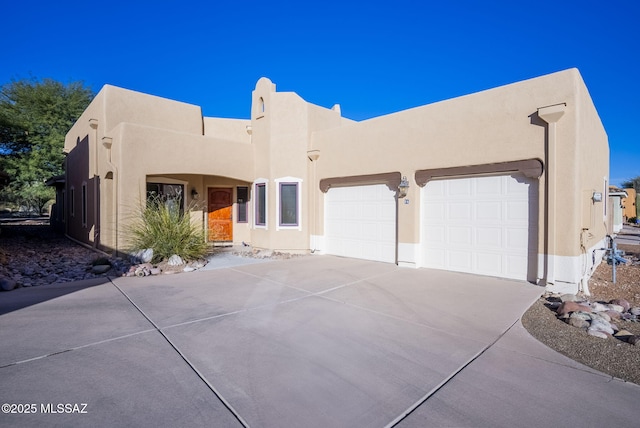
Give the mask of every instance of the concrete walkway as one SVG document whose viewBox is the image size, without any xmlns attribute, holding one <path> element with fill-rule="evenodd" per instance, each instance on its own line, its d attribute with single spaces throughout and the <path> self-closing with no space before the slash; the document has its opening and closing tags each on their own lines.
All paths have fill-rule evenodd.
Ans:
<svg viewBox="0 0 640 428">
<path fill-rule="evenodd" d="M 555 353 L 529 336 L 517 320 L 544 290 L 528 283 L 423 269 L 407 269 L 388 264 L 326 256 L 309 256 L 288 260 L 244 265 L 176 275 L 94 281 L 18 290 L 0 294 L 0 400 L 24 414 L 0 413 L 0 426 L 105 426 L 322 427 L 557 426 L 560 420 L 577 426 L 631 426 L 636 425 L 640 388 L 594 371 Z M 87 413 L 62 413 L 67 410 Z"/>
</svg>

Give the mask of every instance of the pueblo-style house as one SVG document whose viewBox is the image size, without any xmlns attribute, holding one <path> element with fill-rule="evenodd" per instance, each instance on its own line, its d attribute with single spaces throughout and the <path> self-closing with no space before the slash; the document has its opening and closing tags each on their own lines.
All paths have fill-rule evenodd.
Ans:
<svg viewBox="0 0 640 428">
<path fill-rule="evenodd" d="M 66 136 L 67 163 L 63 205 L 67 236 L 103 251 L 123 253 L 128 249 L 127 223 L 150 194 L 165 198 L 191 210 L 192 219 L 203 227 L 207 241 L 217 245 L 249 244 L 255 248 L 298 253 L 318 253 L 380 261 L 408 267 L 441 269 L 529 281 L 557 291 L 579 291 L 602 256 L 607 234 L 611 233 L 611 215 L 608 201 L 609 151 L 607 135 L 581 76 L 576 68 L 367 120 L 354 121 L 342 116 L 339 105 L 328 108 L 310 104 L 294 92 L 279 92 L 270 80 L 262 77 L 254 87 L 249 119 L 203 117 L 201 107 L 105 85 Z"/>
</svg>

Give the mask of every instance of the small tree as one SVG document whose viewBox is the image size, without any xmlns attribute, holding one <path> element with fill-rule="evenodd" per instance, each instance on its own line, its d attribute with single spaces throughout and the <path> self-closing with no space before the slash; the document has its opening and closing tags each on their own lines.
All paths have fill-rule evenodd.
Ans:
<svg viewBox="0 0 640 428">
<path fill-rule="evenodd" d="M 41 80 L 25 79 L 6 84 L 0 87 L 0 170 L 4 170 L 12 180 L 2 191 L 1 199 L 35 210 L 41 211 L 54 196 L 54 189 L 44 186 L 45 180 L 63 173 L 64 159 L 63 147 L 65 135 L 93 98 L 93 93 L 80 82 L 74 82 L 66 85 L 50 79 Z"/>
<path fill-rule="evenodd" d="M 193 260 L 201 258 L 206 254 L 207 246 L 204 237 L 204 231 L 191 221 L 191 212 L 194 207 L 188 207 L 183 213 L 177 204 L 156 196 L 149 199 L 145 205 L 141 204 L 138 215 L 132 223 L 129 232 L 131 236 L 131 251 L 138 251 L 151 248 L 154 254 L 153 261 L 158 262 L 175 254 L 186 260 Z"/>
<path fill-rule="evenodd" d="M 624 188 L 632 188 L 637 191 L 635 192 L 640 192 L 640 176 L 637 176 L 637 177 L 627 180 L 620 185 Z"/>
</svg>

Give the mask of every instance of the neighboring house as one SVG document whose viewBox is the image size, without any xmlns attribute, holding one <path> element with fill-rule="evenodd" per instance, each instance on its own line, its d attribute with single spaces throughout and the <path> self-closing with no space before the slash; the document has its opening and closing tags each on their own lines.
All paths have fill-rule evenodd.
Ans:
<svg viewBox="0 0 640 428">
<path fill-rule="evenodd" d="M 358 122 L 342 117 L 338 104 L 330 109 L 310 104 L 293 92 L 278 92 L 270 79 L 260 78 L 253 92 L 249 120 L 202 117 L 200 107 L 105 85 L 66 136 L 65 149 L 68 154 L 66 175 L 67 231 L 70 237 L 104 250 L 122 252 L 127 250 L 127 223 L 149 193 L 169 197 L 184 206 L 196 204 L 193 219 L 202 224 L 208 241 L 218 244 L 250 243 L 253 247 L 299 253 L 323 253 L 395 263 L 401 266 L 434 268 L 525 280 L 559 291 L 579 291 L 600 259 L 611 217 L 607 210 L 609 149 L 607 135 L 578 70 L 572 69 L 469 95 Z"/>
<path fill-rule="evenodd" d="M 623 215 L 624 208 L 623 203 L 623 199 L 629 196 L 625 190 L 618 188 L 614 186 L 609 186 L 609 196 L 611 204 L 612 217 L 611 226 L 611 233 L 616 234 L 622 230 L 624 222 Z"/>
<path fill-rule="evenodd" d="M 626 221 L 632 218 L 637 218 L 637 203 L 636 205 L 637 196 L 636 192 L 634 188 L 625 188 L 624 190 L 627 194 L 627 196 L 622 198 L 623 213 L 623 217 L 624 221 Z"/>
</svg>

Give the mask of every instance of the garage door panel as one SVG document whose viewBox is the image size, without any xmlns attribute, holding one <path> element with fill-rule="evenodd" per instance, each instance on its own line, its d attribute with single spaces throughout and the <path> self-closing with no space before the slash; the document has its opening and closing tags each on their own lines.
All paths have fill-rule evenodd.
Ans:
<svg viewBox="0 0 640 428">
<path fill-rule="evenodd" d="M 472 191 L 471 187 L 471 183 L 469 181 L 461 180 L 457 180 L 455 181 L 450 181 L 447 183 L 445 183 L 444 190 L 445 194 L 456 196 L 470 196 Z"/>
<path fill-rule="evenodd" d="M 446 263 L 450 265 L 454 270 L 467 271 L 472 268 L 472 255 L 468 252 L 457 251 L 451 250 L 447 251 Z"/>
<path fill-rule="evenodd" d="M 472 180 L 474 179 L 468 179 L 476 188 L 476 194 L 485 197 L 500 197 L 503 192 L 502 182 L 501 177 L 485 177 L 485 180 L 477 181 Z"/>
<path fill-rule="evenodd" d="M 517 229 L 514 228 L 506 230 L 506 237 L 507 235 L 506 244 L 510 250 L 518 250 L 523 253 L 527 253 L 526 249 L 528 244 L 529 237 L 528 231 L 521 228 Z"/>
<path fill-rule="evenodd" d="M 507 204 L 507 220 L 512 221 L 520 221 L 527 222 L 529 217 L 529 205 L 527 200 L 521 201 L 511 202 Z"/>
<path fill-rule="evenodd" d="M 476 212 L 475 219 L 479 221 L 483 221 L 494 222 L 498 221 L 501 217 L 502 205 L 501 201 L 487 201 L 485 202 L 481 201 L 476 204 Z"/>
<path fill-rule="evenodd" d="M 503 245 L 503 236 L 501 228 L 493 228 L 485 227 L 483 228 L 476 228 L 475 233 L 476 239 L 475 243 L 478 247 L 501 248 Z"/>
<path fill-rule="evenodd" d="M 432 243 L 432 247 L 438 244 L 444 244 L 446 241 L 446 231 L 443 227 L 437 226 L 433 226 L 431 227 L 426 227 L 423 234 Z"/>
<path fill-rule="evenodd" d="M 421 266 L 526 280 L 528 275 L 530 261 L 536 257 L 535 242 L 529 242 L 530 236 L 536 236 L 536 214 L 537 182 L 521 176 L 468 177 L 445 180 L 434 180 L 427 183 L 421 192 Z M 446 257 L 437 256 L 444 251 Z"/>
<path fill-rule="evenodd" d="M 446 213 L 445 211 L 446 207 L 444 205 L 436 204 L 428 204 L 429 206 L 428 210 L 424 213 L 425 217 L 424 218 L 428 219 L 433 221 L 438 220 L 444 221 L 446 217 Z"/>
<path fill-rule="evenodd" d="M 455 226 L 448 228 L 448 241 L 460 245 L 472 245 L 472 235 L 473 231 L 471 227 L 467 226 Z"/>
<path fill-rule="evenodd" d="M 452 202 L 448 207 L 448 213 L 446 218 L 453 220 L 462 221 L 471 221 L 473 212 L 471 204 L 467 202 Z"/>
<path fill-rule="evenodd" d="M 485 274 L 490 274 L 496 271 L 501 271 L 503 268 L 503 257 L 501 254 L 493 253 L 478 253 L 476 256 L 476 265 L 475 267 L 478 273 Z"/>
<path fill-rule="evenodd" d="M 325 233 L 326 253 L 342 256 L 389 262 L 395 263 L 396 245 L 396 205 L 395 194 L 385 185 L 372 185 L 370 186 L 357 186 L 330 188 L 325 197 Z"/>
</svg>

